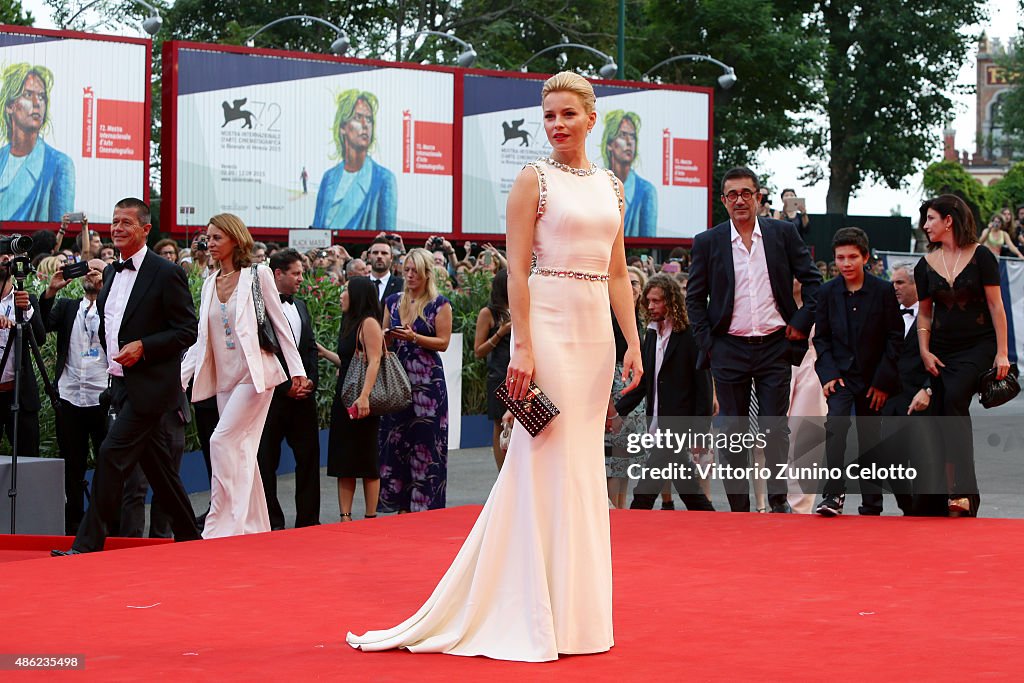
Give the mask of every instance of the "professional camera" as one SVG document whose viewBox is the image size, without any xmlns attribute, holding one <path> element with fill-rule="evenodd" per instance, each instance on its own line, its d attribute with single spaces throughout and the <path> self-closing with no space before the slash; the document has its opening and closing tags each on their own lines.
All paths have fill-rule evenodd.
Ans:
<svg viewBox="0 0 1024 683">
<path fill-rule="evenodd" d="M 0 238 L 0 255 L 25 255 L 30 251 L 33 245 L 33 241 L 31 237 L 17 234 Z"/>
<path fill-rule="evenodd" d="M 428 251 L 442 251 L 444 248 L 444 239 L 439 236 L 432 236 L 427 242 L 426 247 Z"/>
<path fill-rule="evenodd" d="M 198 251 L 208 251 L 208 240 L 204 237 L 197 241 L 195 249 Z"/>
</svg>

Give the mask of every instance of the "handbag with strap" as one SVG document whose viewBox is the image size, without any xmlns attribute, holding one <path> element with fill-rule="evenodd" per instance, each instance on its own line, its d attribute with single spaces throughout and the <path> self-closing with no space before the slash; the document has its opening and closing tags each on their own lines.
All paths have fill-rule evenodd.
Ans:
<svg viewBox="0 0 1024 683">
<path fill-rule="evenodd" d="M 412 391 L 410 381 L 397 355 L 389 350 L 384 340 L 382 357 L 375 382 L 369 394 L 369 407 L 371 415 L 381 415 L 402 411 L 412 403 Z M 357 346 L 343 381 L 340 397 L 343 405 L 347 407 L 353 405 L 362 393 L 365 383 L 368 364 L 365 351 L 358 351 L 362 344 L 362 323 L 357 334 Z"/>
<path fill-rule="evenodd" d="M 251 269 L 253 281 L 252 290 L 257 322 L 259 344 L 261 348 L 275 355 L 280 352 L 280 345 L 272 323 L 266 314 L 265 302 L 263 297 L 257 265 L 253 265 Z"/>
</svg>

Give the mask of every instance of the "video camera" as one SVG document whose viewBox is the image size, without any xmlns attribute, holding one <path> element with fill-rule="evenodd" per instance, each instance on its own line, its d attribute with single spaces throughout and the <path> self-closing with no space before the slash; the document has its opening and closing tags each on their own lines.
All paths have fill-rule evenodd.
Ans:
<svg viewBox="0 0 1024 683">
<path fill-rule="evenodd" d="M 31 249 L 33 245 L 33 240 L 31 237 L 18 234 L 8 236 L 0 237 L 0 255 L 10 255 L 19 256 L 27 254 Z"/>
</svg>

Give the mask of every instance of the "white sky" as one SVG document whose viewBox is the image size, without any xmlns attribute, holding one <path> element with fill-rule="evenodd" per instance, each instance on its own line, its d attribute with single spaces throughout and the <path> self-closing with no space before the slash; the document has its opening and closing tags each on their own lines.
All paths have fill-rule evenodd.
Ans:
<svg viewBox="0 0 1024 683">
<path fill-rule="evenodd" d="M 762 165 L 755 170 L 769 177 L 772 185 L 778 190 L 787 187 L 797 188 L 798 195 L 805 197 L 809 213 L 824 213 L 827 179 L 812 187 L 803 187 L 799 180 L 799 168 L 809 162 L 803 150 L 789 149 L 762 154 Z M 921 173 L 909 178 L 906 190 L 894 191 L 880 185 L 866 186 L 851 198 L 849 210 L 850 215 L 889 215 L 891 210 L 898 208 L 902 215 L 913 215 L 922 198 Z M 971 28 L 978 36 L 983 30 L 992 38 L 999 38 L 1005 43 L 1016 35 L 1020 18 L 1017 0 L 988 0 L 989 18 L 986 24 Z M 957 110 L 953 126 L 957 133 L 955 147 L 959 150 L 975 151 L 975 96 L 957 96 Z M 22 0 L 23 7 L 34 14 L 37 28 L 54 28 L 49 10 L 41 0 Z M 976 79 L 976 63 L 973 49 L 968 61 L 961 70 L 958 83 L 974 86 Z M 940 144 L 935 147 L 936 161 L 941 157 L 942 149 Z M 942 136 L 939 128 L 935 136 Z M 144 18 L 140 11 L 139 20 Z"/>
</svg>

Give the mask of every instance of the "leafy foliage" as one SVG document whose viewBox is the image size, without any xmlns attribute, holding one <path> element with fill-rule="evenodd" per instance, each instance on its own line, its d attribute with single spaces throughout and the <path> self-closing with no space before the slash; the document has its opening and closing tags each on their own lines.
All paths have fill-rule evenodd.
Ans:
<svg viewBox="0 0 1024 683">
<path fill-rule="evenodd" d="M 919 0 L 913 3 L 894 3 L 883 0 L 855 2 L 848 0 L 826 0 L 819 3 L 809 29 L 818 35 L 825 46 L 822 57 L 823 73 L 817 109 L 827 123 L 812 127 L 809 139 L 810 156 L 828 160 L 829 187 L 825 203 L 828 213 L 846 213 L 851 194 L 867 180 L 879 181 L 894 189 L 900 188 L 907 177 L 933 157 L 942 124 L 954 107 L 950 94 L 974 38 L 961 28 L 978 23 L 983 16 L 985 5 L 981 0 Z M 810 169 L 809 180 L 820 178 L 822 174 Z"/>
<path fill-rule="evenodd" d="M 12 25 L 33 26 L 35 21 L 33 15 L 29 12 L 24 11 L 22 4 L 19 0 L 0 0 L 0 23 Z"/>
<path fill-rule="evenodd" d="M 1015 164 L 1000 181 L 990 186 L 982 185 L 955 161 L 944 161 L 930 165 L 924 172 L 923 187 L 933 195 L 948 193 L 957 195 L 969 205 L 980 227 L 986 225 L 992 214 L 1004 207 L 1013 207 L 1024 203 L 1024 162 Z"/>
</svg>

